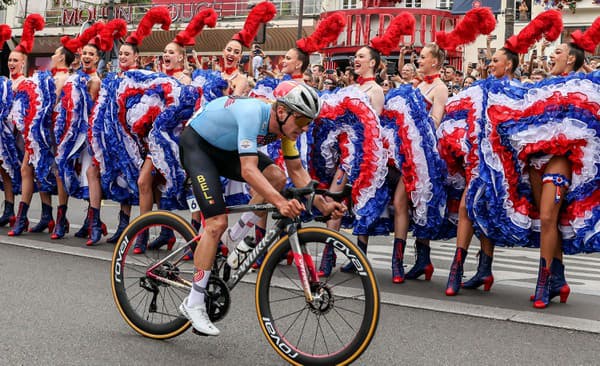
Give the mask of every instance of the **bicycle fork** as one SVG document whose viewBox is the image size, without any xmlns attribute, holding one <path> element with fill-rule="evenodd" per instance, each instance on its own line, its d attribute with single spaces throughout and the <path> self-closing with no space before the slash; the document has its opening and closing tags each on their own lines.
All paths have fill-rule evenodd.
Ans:
<svg viewBox="0 0 600 366">
<path fill-rule="evenodd" d="M 307 252 L 306 247 L 301 247 L 298 237 L 296 224 L 290 224 L 287 228 L 288 238 L 293 255 L 294 262 L 296 266 L 305 296 L 307 302 L 313 303 L 314 299 L 310 283 L 319 283 L 319 278 L 311 255 Z"/>
</svg>

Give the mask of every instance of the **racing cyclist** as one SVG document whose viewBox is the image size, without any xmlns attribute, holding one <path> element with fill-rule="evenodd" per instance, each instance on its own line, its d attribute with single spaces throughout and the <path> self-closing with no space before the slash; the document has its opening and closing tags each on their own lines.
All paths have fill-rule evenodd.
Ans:
<svg viewBox="0 0 600 366">
<path fill-rule="evenodd" d="M 287 171 L 295 186 L 306 186 L 310 181 L 310 176 L 302 166 L 295 143 L 299 135 L 307 130 L 310 122 L 318 116 L 321 105 L 318 95 L 311 87 L 291 81 L 283 81 L 274 91 L 276 103 L 270 103 L 257 99 L 227 96 L 213 100 L 192 118 L 180 137 L 179 146 L 182 165 L 191 179 L 193 192 L 205 220 L 204 232 L 194 252 L 194 264 L 195 268 L 192 290 L 180 306 L 180 312 L 191 321 L 194 328 L 200 333 L 215 336 L 220 333 L 207 316 L 204 295 L 220 238 L 228 224 L 220 176 L 247 182 L 255 192 L 250 203 L 269 202 L 276 206 L 281 214 L 289 218 L 297 217 L 306 208 L 297 199 L 287 200 L 279 193 L 285 185 L 286 177 L 282 170 L 266 155 L 257 150 L 258 146 L 265 145 L 281 138 Z M 314 204 L 325 214 L 339 219 L 346 210 L 344 205 L 318 196 Z"/>
</svg>

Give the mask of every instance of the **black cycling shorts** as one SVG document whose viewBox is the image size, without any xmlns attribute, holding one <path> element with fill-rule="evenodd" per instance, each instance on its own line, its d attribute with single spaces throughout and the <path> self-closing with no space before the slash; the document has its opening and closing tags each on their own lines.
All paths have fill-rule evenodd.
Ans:
<svg viewBox="0 0 600 366">
<path fill-rule="evenodd" d="M 181 163 L 191 180 L 193 192 L 205 219 L 226 213 L 226 205 L 224 199 L 220 176 L 235 180 L 242 181 L 240 156 L 238 151 L 229 151 L 220 149 L 210 144 L 204 139 L 191 127 L 186 127 L 181 134 L 179 142 L 179 151 Z M 258 167 L 261 172 L 274 162 L 265 154 L 258 152 Z"/>
</svg>

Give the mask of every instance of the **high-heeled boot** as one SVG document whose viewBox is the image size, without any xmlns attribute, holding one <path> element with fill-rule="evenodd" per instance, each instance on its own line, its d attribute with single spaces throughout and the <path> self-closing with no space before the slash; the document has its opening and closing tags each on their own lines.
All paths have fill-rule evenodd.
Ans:
<svg viewBox="0 0 600 366">
<path fill-rule="evenodd" d="M 337 257 L 334 250 L 333 245 L 326 244 L 324 248 L 318 274 L 319 277 L 329 277 L 333 269 L 336 265 L 336 261 Z"/>
<path fill-rule="evenodd" d="M 405 279 L 416 279 L 424 274 L 427 281 L 431 280 L 432 275 L 434 271 L 434 268 L 431 262 L 430 255 L 430 249 L 429 245 L 421 242 L 417 239 L 415 243 L 416 247 L 416 251 L 417 257 L 414 266 L 405 274 Z"/>
<path fill-rule="evenodd" d="M 87 220 L 89 223 L 89 239 L 86 243 L 87 246 L 91 246 L 99 242 L 102 236 L 106 236 L 107 232 L 106 225 L 100 221 L 100 209 L 89 206 L 86 222 Z"/>
<path fill-rule="evenodd" d="M 343 266 L 340 270 L 347 273 L 351 272 L 355 272 L 356 269 L 353 263 L 350 260 L 350 262 Z M 366 256 L 367 250 L 367 243 L 364 242 L 360 240 L 357 240 L 357 244 Z"/>
<path fill-rule="evenodd" d="M 550 270 L 546 265 L 546 261 L 544 258 L 540 258 L 540 264 L 538 273 L 538 277 L 536 287 L 534 298 L 534 303 L 533 305 L 535 308 L 542 309 L 547 307 L 550 301 L 550 294 L 551 274 Z"/>
<path fill-rule="evenodd" d="M 403 264 L 403 257 L 406 244 L 406 240 L 399 238 L 394 238 L 394 244 L 392 256 L 392 279 L 393 283 L 403 283 L 405 274 Z"/>
<path fill-rule="evenodd" d="M 570 288 L 566 281 L 564 272 L 565 268 L 561 260 L 557 258 L 553 258 L 550 268 L 551 275 L 550 294 L 550 299 L 560 295 L 560 302 L 565 304 L 570 293 Z"/>
<path fill-rule="evenodd" d="M 57 209 L 57 215 L 56 224 L 53 230 L 51 235 L 51 239 L 55 240 L 64 237 L 65 234 L 69 232 L 69 228 L 70 224 L 66 217 L 67 205 L 60 205 Z"/>
<path fill-rule="evenodd" d="M 89 219 L 91 206 L 88 206 L 87 214 L 86 215 L 83 223 L 81 227 L 78 231 L 74 233 L 74 236 L 78 238 L 88 238 L 90 234 L 90 226 Z"/>
<path fill-rule="evenodd" d="M 40 220 L 37 225 L 29 229 L 29 232 L 38 233 L 43 231 L 47 228 L 50 233 L 54 230 L 55 222 L 52 216 L 52 206 L 42 203 L 42 212 Z"/>
<path fill-rule="evenodd" d="M 29 221 L 27 217 L 27 213 L 28 211 L 29 205 L 23 202 L 20 202 L 19 208 L 15 223 L 12 229 L 8 232 L 8 236 L 17 236 L 21 235 L 23 231 L 27 231 L 29 226 Z"/>
<path fill-rule="evenodd" d="M 478 252 L 479 260 L 476 274 L 472 278 L 467 281 L 463 283 L 462 287 L 468 289 L 475 289 L 484 284 L 484 291 L 490 291 L 494 281 L 494 278 L 492 272 L 492 265 L 493 257 L 486 254 L 481 250 Z"/>
<path fill-rule="evenodd" d="M 4 203 L 4 212 L 2 216 L 0 216 L 0 226 L 5 226 L 8 224 L 13 225 L 16 219 L 14 212 L 14 202 L 10 202 L 5 200 Z"/>
<path fill-rule="evenodd" d="M 161 227 L 160 235 L 153 240 L 153 241 L 148 244 L 148 249 L 154 250 L 160 248 L 165 245 L 167 245 L 167 250 L 171 250 L 176 240 L 173 230 L 165 227 Z"/>
<path fill-rule="evenodd" d="M 136 254 L 141 254 L 145 253 L 147 246 L 149 238 L 149 232 L 147 229 L 142 232 L 138 234 L 134 247 L 134 249 L 133 253 Z"/>
<path fill-rule="evenodd" d="M 124 211 L 120 210 L 119 215 L 119 223 L 116 231 L 113 236 L 111 236 L 108 240 L 107 238 L 107 243 L 116 243 L 124 230 L 127 226 L 129 224 L 130 216 L 126 214 L 125 213 Z"/>
<path fill-rule="evenodd" d="M 561 260 L 557 258 L 553 258 L 550 268 L 551 277 L 550 284 L 550 290 L 549 299 L 552 300 L 555 296 L 560 296 L 560 302 L 565 304 L 570 293 L 570 288 L 566 281 L 564 271 L 565 268 Z M 534 301 L 536 295 L 531 295 L 530 300 Z"/>
<path fill-rule="evenodd" d="M 453 296 L 457 295 L 461 286 L 462 279 L 463 273 L 463 268 L 464 264 L 467 254 L 467 250 L 460 248 L 456 248 L 448 279 L 446 290 L 445 292 L 447 296 Z"/>
</svg>

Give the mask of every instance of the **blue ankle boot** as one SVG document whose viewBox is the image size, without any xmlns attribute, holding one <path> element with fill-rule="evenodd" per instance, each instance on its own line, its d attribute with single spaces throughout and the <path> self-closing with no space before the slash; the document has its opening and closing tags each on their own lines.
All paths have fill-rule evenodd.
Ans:
<svg viewBox="0 0 600 366">
<path fill-rule="evenodd" d="M 100 217 L 100 209 L 91 207 L 89 207 L 86 221 L 90 222 L 89 223 L 89 239 L 86 243 L 87 246 L 91 246 L 97 244 L 101 239 L 101 237 L 107 235 L 107 230 L 105 224 L 101 222 Z"/>
<path fill-rule="evenodd" d="M 467 255 L 467 251 L 462 248 L 457 248 L 453 259 L 445 292 L 447 296 L 453 296 L 457 295 L 461 286 L 462 279 L 463 273 L 463 266 Z"/>
<path fill-rule="evenodd" d="M 540 258 L 540 262 L 536 287 L 534 298 L 534 303 L 533 305 L 535 308 L 542 309 L 547 307 L 550 301 L 550 294 L 551 274 L 550 269 L 548 269 L 546 265 L 546 261 L 544 258 Z"/>
<path fill-rule="evenodd" d="M 83 223 L 80 229 L 76 232 L 75 232 L 74 236 L 78 238 L 88 238 L 90 234 L 89 212 L 90 208 L 92 207 L 88 207 L 88 211 L 86 215 Z"/>
<path fill-rule="evenodd" d="M 70 224 L 66 217 L 67 205 L 60 205 L 57 209 L 57 217 L 56 224 L 53 231 L 52 230 L 51 239 L 55 240 L 64 237 L 65 234 L 69 232 L 69 228 Z"/>
<path fill-rule="evenodd" d="M 555 296 L 560 296 L 560 302 L 565 304 L 570 293 L 570 288 L 566 281 L 564 271 L 564 266 L 561 260 L 555 257 L 551 263 L 550 270 L 551 275 L 550 282 L 550 288 L 549 299 L 552 300 Z M 530 300 L 533 301 L 535 300 L 535 295 L 531 295 Z"/>
<path fill-rule="evenodd" d="M 8 224 L 13 225 L 16 219 L 14 212 L 14 202 L 10 202 L 5 200 L 4 203 L 4 212 L 2 216 L 0 216 L 0 227 L 5 226 Z"/>
<path fill-rule="evenodd" d="M 490 291 L 494 281 L 494 278 L 492 272 L 492 265 L 493 257 L 486 254 L 481 250 L 478 252 L 479 260 L 476 274 L 470 279 L 466 282 L 463 283 L 462 287 L 468 289 L 475 289 L 484 284 L 484 291 Z"/>
<path fill-rule="evenodd" d="M 149 232 L 148 230 L 144 230 L 144 231 L 138 234 L 134 247 L 134 249 L 133 253 L 136 254 L 141 254 L 145 253 L 147 246 L 149 238 Z"/>
<path fill-rule="evenodd" d="M 107 238 L 107 243 L 116 243 L 124 230 L 127 226 L 129 224 L 130 216 L 126 214 L 121 210 L 119 213 L 119 223 L 116 231 L 113 236 L 111 236 L 108 240 Z"/>
<path fill-rule="evenodd" d="M 416 253 L 417 257 L 414 266 L 410 270 L 405 276 L 405 279 L 416 279 L 424 274 L 427 281 L 431 280 L 432 275 L 434 271 L 434 268 L 431 262 L 430 255 L 430 247 L 428 244 L 420 242 L 418 238 L 415 243 L 416 247 Z"/>
<path fill-rule="evenodd" d="M 160 248 L 165 245 L 167 245 L 167 250 L 171 250 L 176 240 L 173 230 L 162 226 L 159 236 L 154 239 L 153 241 L 148 244 L 148 249 L 155 250 Z"/>
<path fill-rule="evenodd" d="M 332 245 L 326 244 L 324 248 L 318 274 L 319 277 L 329 277 L 333 269 L 336 265 L 337 256 Z"/>
<path fill-rule="evenodd" d="M 52 216 L 52 205 L 42 204 L 42 211 L 41 218 L 37 225 L 30 229 L 29 232 L 38 233 L 43 231 L 47 228 L 50 233 L 54 230 L 55 222 Z"/>
<path fill-rule="evenodd" d="M 343 272 L 348 273 L 355 272 L 356 269 L 353 263 L 351 262 L 349 262 L 340 269 Z M 361 242 L 363 241 L 358 240 L 358 243 L 357 243 L 359 247 L 363 252 L 366 256 L 367 250 L 367 243 Z"/>
<path fill-rule="evenodd" d="M 403 283 L 405 275 L 404 273 L 403 260 L 404 251 L 406 244 L 406 240 L 399 238 L 394 238 L 394 244 L 392 256 L 392 279 L 393 283 Z"/>
<path fill-rule="evenodd" d="M 19 208 L 15 223 L 12 229 L 8 232 L 8 236 L 19 236 L 23 232 L 28 230 L 29 222 L 27 216 L 29 205 L 23 202 L 20 202 Z"/>
</svg>

